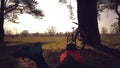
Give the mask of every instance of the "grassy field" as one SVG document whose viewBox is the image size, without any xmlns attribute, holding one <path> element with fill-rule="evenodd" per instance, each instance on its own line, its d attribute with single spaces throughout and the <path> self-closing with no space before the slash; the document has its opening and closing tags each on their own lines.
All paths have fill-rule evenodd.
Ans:
<svg viewBox="0 0 120 68">
<path fill-rule="evenodd" d="M 47 62 L 50 67 L 51 68 L 55 68 L 55 67 L 58 63 L 59 62 L 59 58 L 61 54 L 65 49 L 66 41 L 66 37 L 64 36 L 60 36 L 58 37 L 19 37 L 9 38 L 5 38 L 6 45 L 9 46 L 13 46 L 19 44 L 26 44 L 31 43 L 40 42 L 42 43 L 43 53 L 44 56 Z M 79 50 L 79 52 L 81 56 L 84 60 L 86 65 L 90 68 L 119 68 L 120 59 L 112 57 L 111 57 L 107 54 L 100 54 L 102 53 L 97 51 L 87 48 L 89 49 Z M 102 43 L 107 45 L 109 47 L 114 48 L 120 50 L 120 37 L 114 36 L 115 37 L 102 36 L 101 39 L 102 39 Z"/>
<path fill-rule="evenodd" d="M 18 37 L 10 38 L 12 37 L 5 38 L 6 45 L 11 46 L 11 45 L 22 44 L 33 43 L 37 42 L 41 42 L 42 44 L 43 49 L 48 49 L 55 50 L 64 49 L 66 44 L 66 36 L 49 37 L 50 36 L 44 37 L 31 37 L 27 36 L 29 37 Z M 115 48 L 116 49 L 120 49 L 120 36 L 101 36 L 101 43 L 108 45 L 108 47 Z"/>
<path fill-rule="evenodd" d="M 102 41 L 100 41 L 104 44 L 108 45 L 108 47 L 114 48 L 120 50 L 120 36 L 101 36 Z"/>
<path fill-rule="evenodd" d="M 7 46 L 19 44 L 25 44 L 30 43 L 41 42 L 42 44 L 43 49 L 48 49 L 57 50 L 65 47 L 66 43 L 66 37 L 64 36 L 60 36 L 62 37 L 21 37 L 9 38 L 5 38 L 6 43 L 8 43 Z"/>
</svg>

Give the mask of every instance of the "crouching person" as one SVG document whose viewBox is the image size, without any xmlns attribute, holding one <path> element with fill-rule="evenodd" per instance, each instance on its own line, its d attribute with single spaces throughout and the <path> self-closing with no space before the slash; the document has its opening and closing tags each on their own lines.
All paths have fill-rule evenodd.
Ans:
<svg viewBox="0 0 120 68">
<path fill-rule="evenodd" d="M 34 45 L 27 47 L 24 48 L 20 50 L 13 54 L 13 57 L 16 58 L 20 57 L 24 58 L 28 58 L 34 61 L 35 61 L 35 62 L 37 66 L 37 68 L 49 68 L 42 54 L 42 52 L 41 43 L 39 42 L 40 43 L 35 43 Z"/>
<path fill-rule="evenodd" d="M 77 49 L 75 44 L 69 43 L 71 44 L 67 44 L 66 46 L 66 50 L 62 53 L 60 58 L 60 62 L 57 66 L 56 68 L 84 68 L 83 61 L 83 60 L 79 54 L 77 53 Z"/>
</svg>

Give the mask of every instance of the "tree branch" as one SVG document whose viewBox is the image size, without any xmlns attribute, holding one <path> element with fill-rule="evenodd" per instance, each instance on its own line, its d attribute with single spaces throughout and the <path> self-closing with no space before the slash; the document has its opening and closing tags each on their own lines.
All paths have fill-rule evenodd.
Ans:
<svg viewBox="0 0 120 68">
<path fill-rule="evenodd" d="M 119 16 L 120 14 L 118 11 L 118 4 L 116 4 L 115 7 L 115 11 Z"/>
<path fill-rule="evenodd" d="M 15 4 L 6 8 L 5 9 L 5 13 L 3 14 L 6 14 L 17 8 L 19 3 L 19 0 L 15 0 Z"/>
</svg>

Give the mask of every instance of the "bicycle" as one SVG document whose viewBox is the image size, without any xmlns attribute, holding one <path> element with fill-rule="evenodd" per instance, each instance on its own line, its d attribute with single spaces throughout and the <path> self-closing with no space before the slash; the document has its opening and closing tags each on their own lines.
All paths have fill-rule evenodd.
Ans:
<svg viewBox="0 0 120 68">
<path fill-rule="evenodd" d="M 76 47 L 81 48 L 79 49 L 84 49 L 84 48 L 86 45 L 86 41 L 85 32 L 77 27 L 74 31 L 74 29 L 73 27 L 73 31 L 67 35 L 67 43 L 71 43 L 76 45 Z M 79 24 L 75 22 L 71 22 L 73 23 L 77 25 Z M 79 44 L 83 46 L 79 47 L 81 46 L 77 46 Z M 81 44 L 80 42 L 81 40 Z"/>
</svg>

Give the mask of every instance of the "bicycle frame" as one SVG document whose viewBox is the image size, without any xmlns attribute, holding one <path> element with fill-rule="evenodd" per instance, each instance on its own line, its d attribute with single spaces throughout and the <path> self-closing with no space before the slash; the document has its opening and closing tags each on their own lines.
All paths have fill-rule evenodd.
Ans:
<svg viewBox="0 0 120 68">
<path fill-rule="evenodd" d="M 79 41 L 82 41 L 81 45 L 82 44 L 83 45 L 82 48 L 83 50 L 86 44 L 85 41 L 86 40 L 85 35 L 86 34 L 77 27 L 74 31 L 73 29 L 73 32 L 69 34 L 68 33 L 67 39 L 67 43 L 72 43 L 76 45 L 77 45 L 77 37 Z M 73 23 L 77 25 L 79 24 L 75 22 L 71 22 Z"/>
</svg>

